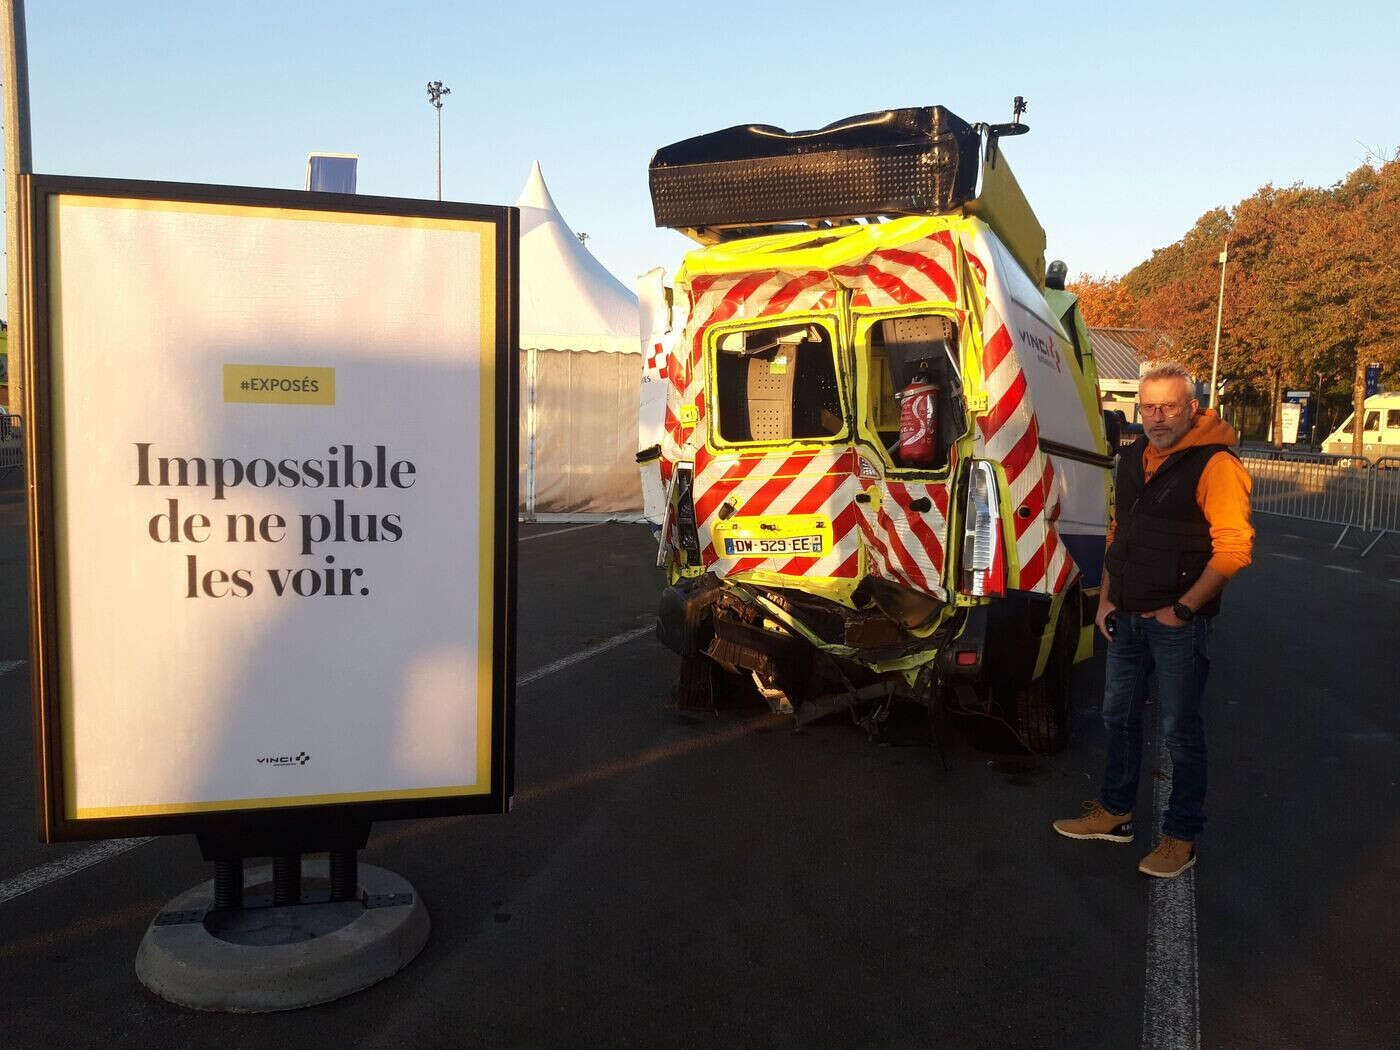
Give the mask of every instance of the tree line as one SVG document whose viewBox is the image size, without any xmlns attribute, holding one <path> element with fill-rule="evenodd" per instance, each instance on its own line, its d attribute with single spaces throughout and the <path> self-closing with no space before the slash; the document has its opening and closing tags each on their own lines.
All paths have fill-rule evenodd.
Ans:
<svg viewBox="0 0 1400 1050">
<path fill-rule="evenodd" d="M 1246 390 L 1269 399 L 1271 425 L 1277 418 L 1285 389 L 1349 392 L 1357 418 L 1362 418 L 1365 366 L 1376 361 L 1393 388 L 1400 377 L 1400 153 L 1386 162 L 1363 164 L 1329 188 L 1266 185 L 1231 208 L 1218 207 L 1204 213 L 1184 235 L 1120 277 L 1082 275 L 1069 283 L 1090 326 L 1164 329 L 1175 345 L 1177 355 L 1203 378 L 1210 375 L 1221 283 L 1220 254 L 1226 252 L 1219 367 L 1227 402 Z M 1361 433 L 1355 428 L 1356 453 L 1360 453 Z"/>
</svg>

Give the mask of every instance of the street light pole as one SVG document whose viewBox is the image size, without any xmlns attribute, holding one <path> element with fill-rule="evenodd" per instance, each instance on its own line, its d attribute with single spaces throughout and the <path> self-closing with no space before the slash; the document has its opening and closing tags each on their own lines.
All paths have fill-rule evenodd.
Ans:
<svg viewBox="0 0 1400 1050">
<path fill-rule="evenodd" d="M 451 89 L 444 86 L 442 82 L 438 80 L 427 83 L 427 92 L 430 103 L 436 110 L 437 136 L 437 200 L 442 201 L 442 187 L 441 114 L 443 103 L 443 97 L 451 93 Z"/>
<path fill-rule="evenodd" d="M 25 349 L 30 338 L 24 299 L 28 277 L 21 242 L 20 176 L 32 173 L 24 0 L 0 0 L 0 50 L 3 54 L 4 191 L 6 229 L 5 249 L 6 255 L 9 370 L 8 390 L 9 411 L 25 417 L 25 428 L 32 426 L 25 407 L 27 376 Z M 26 429 L 26 443 L 34 431 Z"/>
<path fill-rule="evenodd" d="M 1228 251 L 1228 240 L 1224 248 L 1219 255 L 1218 260 L 1221 266 L 1221 276 L 1217 312 L 1217 322 L 1216 326 L 1209 401 L 1208 408 L 1214 409 L 1216 405 L 1219 350 L 1223 309 L 1223 297 L 1225 282 L 1225 275 Z"/>
</svg>

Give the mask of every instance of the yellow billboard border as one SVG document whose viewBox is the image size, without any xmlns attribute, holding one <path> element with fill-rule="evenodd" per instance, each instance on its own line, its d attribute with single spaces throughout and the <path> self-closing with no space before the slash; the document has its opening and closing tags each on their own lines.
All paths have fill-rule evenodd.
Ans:
<svg viewBox="0 0 1400 1050">
<path fill-rule="evenodd" d="M 61 283 L 58 279 L 61 256 L 58 215 L 65 206 L 120 210 L 233 216 L 478 233 L 480 250 L 480 298 L 481 346 L 479 392 L 479 421 L 483 468 L 479 473 L 480 521 L 494 526 L 478 534 L 479 581 L 476 781 L 470 784 L 407 789 L 296 796 L 277 796 L 109 807 L 76 807 L 70 607 L 62 598 L 57 599 L 58 682 L 63 784 L 62 819 L 69 826 L 99 820 L 289 809 L 312 806 L 491 796 L 498 771 L 491 760 L 498 727 L 495 723 L 496 609 L 501 581 L 495 571 L 497 498 L 496 433 L 499 416 L 511 400 L 497 397 L 497 356 L 501 322 L 499 293 L 503 261 L 498 245 L 501 223 L 456 216 L 439 217 L 203 201 L 98 195 L 58 190 L 47 195 L 48 303 L 46 322 L 52 378 L 48 400 L 52 463 L 64 463 L 65 422 L 61 413 L 63 364 Z M 70 569 L 67 542 L 53 541 L 57 597 L 67 594 Z M 66 486 L 53 484 L 51 525 L 57 534 L 67 519 Z M 500 789 L 508 801 L 511 786 L 503 775 Z M 513 661 L 505 660 L 501 672 L 510 675 Z M 502 720 L 511 719 L 508 702 L 501 710 Z"/>
</svg>

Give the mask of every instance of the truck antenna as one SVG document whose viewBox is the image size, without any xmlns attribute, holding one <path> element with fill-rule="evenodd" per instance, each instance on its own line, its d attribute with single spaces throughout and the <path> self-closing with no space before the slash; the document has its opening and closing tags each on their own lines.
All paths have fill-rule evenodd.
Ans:
<svg viewBox="0 0 1400 1050">
<path fill-rule="evenodd" d="M 1028 109 L 1028 101 L 1022 96 L 1016 95 L 1013 100 L 1013 120 L 1009 123 L 991 125 L 980 123 L 974 126 L 976 130 L 984 133 L 987 138 L 985 162 L 994 167 L 997 151 L 997 140 L 1001 137 L 1025 134 L 1030 130 L 1029 126 L 1020 122 L 1020 118 Z"/>
</svg>

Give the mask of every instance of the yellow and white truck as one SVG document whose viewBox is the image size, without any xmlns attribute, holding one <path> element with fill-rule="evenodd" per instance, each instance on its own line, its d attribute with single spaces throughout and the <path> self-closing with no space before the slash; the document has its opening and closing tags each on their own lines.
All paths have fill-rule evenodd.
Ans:
<svg viewBox="0 0 1400 1050">
<path fill-rule="evenodd" d="M 682 657 L 677 696 L 682 705 L 718 706 L 740 689 L 752 689 L 802 722 L 847 708 L 873 727 L 901 700 L 973 711 L 1005 721 L 1029 749 L 1052 752 L 1066 744 L 1071 665 L 1090 653 L 1112 482 L 1093 355 L 1074 296 L 1063 290 L 1063 265 L 1045 269 L 1045 236 L 1001 153 L 1001 140 L 1026 129 L 1018 120 L 1008 125 L 970 125 L 942 107 L 888 110 L 799 133 L 753 124 L 688 139 L 658 150 L 649 169 L 656 221 L 698 241 L 669 286 L 658 269 L 642 281 L 644 370 L 639 464 L 668 585 L 661 597 L 657 634 Z"/>
</svg>

